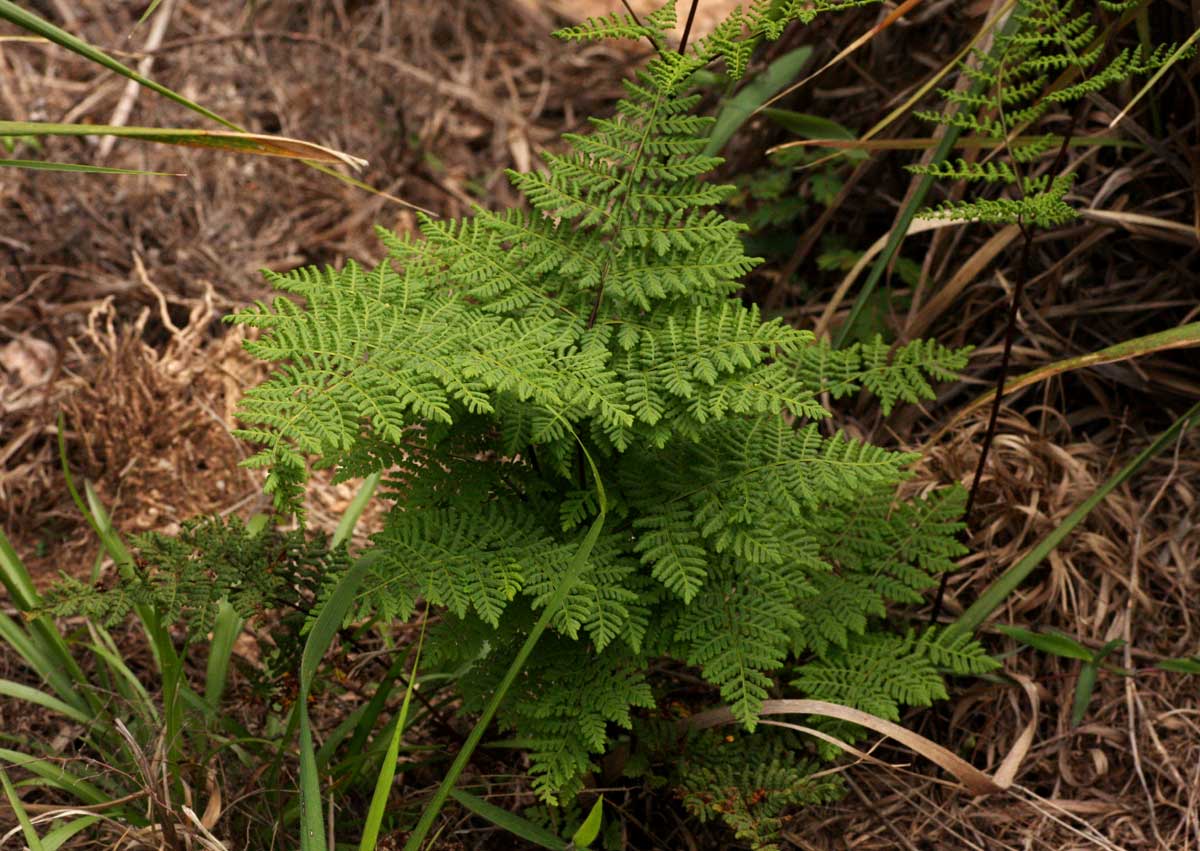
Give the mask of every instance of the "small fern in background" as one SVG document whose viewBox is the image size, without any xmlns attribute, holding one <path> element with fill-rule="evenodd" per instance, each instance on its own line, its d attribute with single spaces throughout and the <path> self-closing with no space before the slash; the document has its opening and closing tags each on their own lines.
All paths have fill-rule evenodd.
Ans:
<svg viewBox="0 0 1200 851">
<path fill-rule="evenodd" d="M 710 731 L 697 735 L 688 741 L 685 755 L 674 770 L 671 784 L 687 811 L 702 823 L 718 818 L 730 828 L 737 839 L 748 843 L 754 851 L 778 851 L 779 834 L 800 806 L 828 803 L 838 800 L 844 793 L 844 786 L 838 775 L 814 776 L 819 765 L 816 761 L 796 756 L 803 748 L 802 737 L 788 731 L 774 729 L 749 736 L 720 735 Z"/>
<path fill-rule="evenodd" d="M 1052 132 L 1038 132 L 1041 122 L 1052 110 L 1072 107 L 1094 93 L 1137 76 L 1147 74 L 1178 58 L 1178 45 L 1164 43 L 1149 50 L 1124 48 L 1111 55 L 1092 12 L 1076 10 L 1075 0 L 1023 0 L 1013 16 L 1009 31 L 998 34 L 990 51 L 976 51 L 958 67 L 973 85 L 963 90 L 938 90 L 948 107 L 943 111 L 917 112 L 921 119 L 975 133 L 1007 155 L 1007 162 L 993 159 L 973 163 L 965 160 L 906 166 L 913 173 L 954 180 L 1008 187 L 1011 197 L 985 198 L 948 202 L 922 212 L 925 217 L 1052 228 L 1078 218 L 1066 198 L 1074 182 L 1074 174 L 1061 169 L 1061 156 L 1048 166 L 1043 160 L 1056 154 L 1068 140 Z M 1100 2 L 1107 11 L 1120 12 L 1132 7 L 1133 3 Z"/>
</svg>

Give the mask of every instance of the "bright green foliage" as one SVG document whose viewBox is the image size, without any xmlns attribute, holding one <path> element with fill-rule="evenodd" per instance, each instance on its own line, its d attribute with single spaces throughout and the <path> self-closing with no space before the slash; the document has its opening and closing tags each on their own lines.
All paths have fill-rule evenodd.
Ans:
<svg viewBox="0 0 1200 851">
<path fill-rule="evenodd" d="M 372 545 L 378 555 L 362 587 L 362 611 L 387 618 L 408 618 L 421 598 L 446 609 L 445 622 L 431 637 L 433 658 L 465 672 L 459 683 L 467 708 L 484 706 L 541 608 L 550 602 L 599 507 L 586 455 L 595 461 L 608 496 L 606 524 L 582 573 L 498 715 L 502 724 L 530 743 L 535 789 L 548 802 L 576 791 L 615 731 L 654 703 L 645 672 L 663 657 L 696 667 L 747 729 L 789 658 L 831 680 L 876 653 L 894 667 L 898 680 L 854 699 L 926 701 L 937 692 L 933 664 L 964 672 L 981 657 L 974 643 L 940 657 L 918 640 L 902 654 L 877 634 L 888 601 L 913 602 L 958 555 L 957 490 L 908 503 L 895 498 L 911 458 L 817 426 L 828 415 L 818 398 L 866 389 L 889 411 L 896 403 L 933 398 L 932 382 L 953 376 L 966 354 L 919 342 L 891 352 L 880 340 L 837 352 L 777 320 L 767 321 L 734 296 L 756 259 L 744 255 L 739 226 L 714 209 L 733 189 L 702 179 L 721 161 L 702 155 L 711 119 L 695 116 L 687 80 L 710 61 L 744 62 L 737 47 L 774 33 L 779 11 L 803 19 L 812 4 L 759 4 L 684 53 L 664 49 L 630 82 L 613 118 L 594 120 L 591 135 L 567 135 L 568 150 L 546 156 L 546 171 L 509 175 L 531 209 L 477 213 L 461 222 L 420 221 L 420 239 L 383 234 L 391 254 L 378 268 L 296 272 L 271 278 L 290 297 L 240 313 L 236 321 L 263 329 L 250 350 L 281 365 L 273 376 L 245 397 L 242 435 L 264 447 L 250 462 L 270 469 L 269 487 L 281 512 L 299 510 L 310 455 L 347 477 L 387 470 L 394 507 Z M 642 20 L 607 18 L 564 32 L 568 38 L 627 36 L 663 43 L 674 16 L 668 7 Z M 826 693 L 848 695 L 846 682 Z"/>
<path fill-rule="evenodd" d="M 1015 223 L 1050 228 L 1074 220 L 1078 215 L 1065 199 L 1075 180 L 1072 173 L 1033 175 L 1035 162 L 1059 150 L 1063 141 L 1052 133 L 1036 133 L 1041 121 L 1049 112 L 1069 109 L 1089 95 L 1139 75 L 1151 73 L 1169 61 L 1177 49 L 1175 45 L 1160 45 L 1151 50 L 1124 48 L 1112 54 L 1090 10 L 1077 13 L 1075 0 L 1023 0 L 1014 14 L 1014 28 L 999 35 L 988 52 L 975 51 L 959 68 L 972 84 L 967 90 L 938 90 L 949 107 L 945 112 L 917 112 L 918 118 L 972 132 L 1004 149 L 1012 165 L 990 159 L 980 162 L 957 161 L 907 166 L 911 172 L 949 179 L 989 183 L 1008 187 L 1013 197 L 948 202 L 922 213 L 927 217 L 1005 224 Z M 1108 11 L 1123 11 L 1133 4 L 1101 2 Z"/>
</svg>

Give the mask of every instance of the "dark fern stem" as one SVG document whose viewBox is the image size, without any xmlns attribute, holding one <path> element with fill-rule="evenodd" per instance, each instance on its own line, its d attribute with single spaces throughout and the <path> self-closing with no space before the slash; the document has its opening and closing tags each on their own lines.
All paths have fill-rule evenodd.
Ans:
<svg viewBox="0 0 1200 851">
<path fill-rule="evenodd" d="M 699 4 L 699 0 L 692 0 L 678 49 L 680 55 L 685 54 L 688 43 L 696 12 Z"/>
<path fill-rule="evenodd" d="M 1025 289 L 1031 274 L 1033 235 L 1026 222 L 1018 222 L 1023 240 L 1018 276 L 1009 307 L 1002 354 L 993 400 L 979 458 L 965 504 L 963 517 L 966 525 L 962 533 L 965 538 L 969 533 L 976 499 L 998 425 L 998 417 L 1010 367 L 1011 351 L 1014 343 L 1017 320 Z M 1062 140 L 1059 150 L 1049 172 L 1053 174 L 1060 171 L 1066 159 L 1074 130 L 1086 105 L 1086 100 L 1075 112 Z M 944 573 L 941 578 L 929 620 L 930 627 L 936 623 L 942 610 L 950 573 Z"/>
</svg>

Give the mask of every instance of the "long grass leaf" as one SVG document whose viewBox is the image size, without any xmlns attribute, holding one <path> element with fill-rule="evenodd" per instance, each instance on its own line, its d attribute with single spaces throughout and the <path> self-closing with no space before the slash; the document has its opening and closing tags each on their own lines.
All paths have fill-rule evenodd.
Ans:
<svg viewBox="0 0 1200 851">
<path fill-rule="evenodd" d="M 28 771 L 40 778 L 47 785 L 63 790 L 86 804 L 94 805 L 103 804 L 109 800 L 109 796 L 95 785 L 69 772 L 58 763 L 36 757 L 6 748 L 0 748 L 0 760 L 4 760 L 14 767 L 19 767 Z"/>
<path fill-rule="evenodd" d="M 564 572 L 553 597 L 548 602 L 503 677 L 429 804 L 425 808 L 417 825 L 404 845 L 404 851 L 420 851 L 441 809 L 499 707 L 543 633 L 563 604 L 584 568 L 603 527 L 607 514 L 607 500 L 599 472 L 591 455 L 580 441 L 583 456 L 591 471 L 597 495 L 598 514 Z"/>
<path fill-rule="evenodd" d="M 1122 341 L 1094 352 L 1064 359 L 1039 367 L 1024 374 L 1009 379 L 1004 388 L 1004 396 L 1058 375 L 1084 368 L 1129 360 L 1173 349 L 1200 347 L 1200 322 L 1192 322 L 1166 330 Z M 955 413 L 951 422 L 938 431 L 934 442 L 963 418 L 990 403 L 994 398 L 995 390 L 991 390 L 976 398 Z"/>
<path fill-rule="evenodd" d="M 377 471 L 366 478 L 340 519 L 330 542 L 331 547 L 336 548 L 349 539 L 369 502 L 376 490 L 380 480 L 380 475 Z"/>
<path fill-rule="evenodd" d="M 101 820 L 101 816 L 87 815 L 59 825 L 51 829 L 42 840 L 45 851 L 56 851 L 76 835 Z"/>
<path fill-rule="evenodd" d="M 185 176 L 179 173 L 155 172 L 120 168 L 71 163 L 41 161 L 37 160 L 0 159 L 0 167 L 9 167 L 45 171 L 107 175 L 166 176 Z"/>
<path fill-rule="evenodd" d="M 450 793 L 453 799 L 470 811 L 489 822 L 515 836 L 541 848 L 550 849 L 550 851 L 566 851 L 568 845 L 564 840 L 539 825 L 476 796 L 460 790 L 454 790 Z"/>
<path fill-rule="evenodd" d="M 793 81 L 812 56 L 812 47 L 803 46 L 790 51 L 771 62 L 764 71 L 753 78 L 735 95 L 724 104 L 718 113 L 703 154 L 707 156 L 717 155 L 737 131 L 754 112 L 773 95 Z"/>
<path fill-rule="evenodd" d="M 93 717 L 90 712 L 81 710 L 47 693 L 33 687 L 6 679 L 0 679 L 0 695 L 40 706 L 83 724 L 91 723 Z"/>
<path fill-rule="evenodd" d="M 322 816 L 323 800 L 320 788 L 320 777 L 307 706 L 311 685 L 320 662 L 354 602 L 356 591 L 367 570 L 377 557 L 375 553 L 369 553 L 356 561 L 336 585 L 332 593 L 321 607 L 305 642 L 300 665 L 296 711 L 299 721 L 300 747 L 300 779 L 301 845 L 302 851 L 324 851 L 327 847 Z"/>
<path fill-rule="evenodd" d="M 98 712 L 98 701 L 87 688 L 88 681 L 52 620 L 44 615 L 35 616 L 26 631 L 5 615 L 0 615 L 0 637 L 9 641 L 44 680 L 51 685 L 62 699 L 80 709 L 90 708 Z M 19 611 L 28 614 L 35 612 L 41 606 L 41 599 L 34 586 L 29 572 L 4 533 L 0 529 L 0 582 L 8 592 Z"/>
<path fill-rule="evenodd" d="M 232 659 L 234 646 L 245 622 L 227 601 L 222 601 L 214 620 L 205 677 L 205 700 L 214 711 L 218 708 L 225 688 Z"/>
<path fill-rule="evenodd" d="M 0 0 L 0 19 L 5 20 L 27 31 L 43 37 L 50 41 L 139 84 L 177 103 L 230 129 L 241 130 L 236 125 L 184 96 L 146 77 L 95 47 L 60 28 L 34 13 L 8 0 Z"/>
<path fill-rule="evenodd" d="M 0 780 L 10 805 L 14 811 L 28 847 L 29 851 L 44 851 L 44 847 L 39 836 L 30 819 L 6 771 L 0 767 Z"/>
<path fill-rule="evenodd" d="M 41 136 L 109 136 L 156 143 L 216 149 L 229 152 L 278 157 L 325 163 L 338 163 L 359 169 L 367 164 L 366 160 L 320 145 L 287 137 L 236 131 L 219 131 L 173 128 L 164 128 L 14 121 L 2 120 L 0 124 L 0 135 Z"/>
<path fill-rule="evenodd" d="M 409 676 L 405 694 L 383 762 L 378 774 L 359 847 L 360 851 L 375 851 L 380 829 L 396 771 L 396 762 L 404 732 L 407 726 L 412 697 L 417 678 L 429 611 L 428 605 L 426 605 L 412 667 Z"/>
</svg>

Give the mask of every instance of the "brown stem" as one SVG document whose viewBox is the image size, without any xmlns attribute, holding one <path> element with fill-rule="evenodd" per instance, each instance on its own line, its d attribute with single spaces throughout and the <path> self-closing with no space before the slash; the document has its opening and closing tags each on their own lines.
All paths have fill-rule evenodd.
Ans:
<svg viewBox="0 0 1200 851">
<path fill-rule="evenodd" d="M 678 49 L 680 55 L 684 54 L 687 46 L 695 15 L 699 4 L 699 0 L 692 0 Z"/>
<path fill-rule="evenodd" d="M 1004 340 L 1004 346 L 988 423 L 976 468 L 964 511 L 964 522 L 969 526 L 982 476 L 997 426 L 999 410 L 1007 380 L 1018 312 L 1030 273 L 1032 249 L 1032 233 L 1024 222 L 1018 221 L 1023 240 L 1019 270 L 1010 305 Z M 1057 173 L 1064 165 L 1073 131 L 1086 107 L 1086 101 L 1073 115 L 1049 173 Z M 941 578 L 929 621 L 931 626 L 936 622 L 941 612 L 950 573 L 944 573 Z"/>
</svg>

